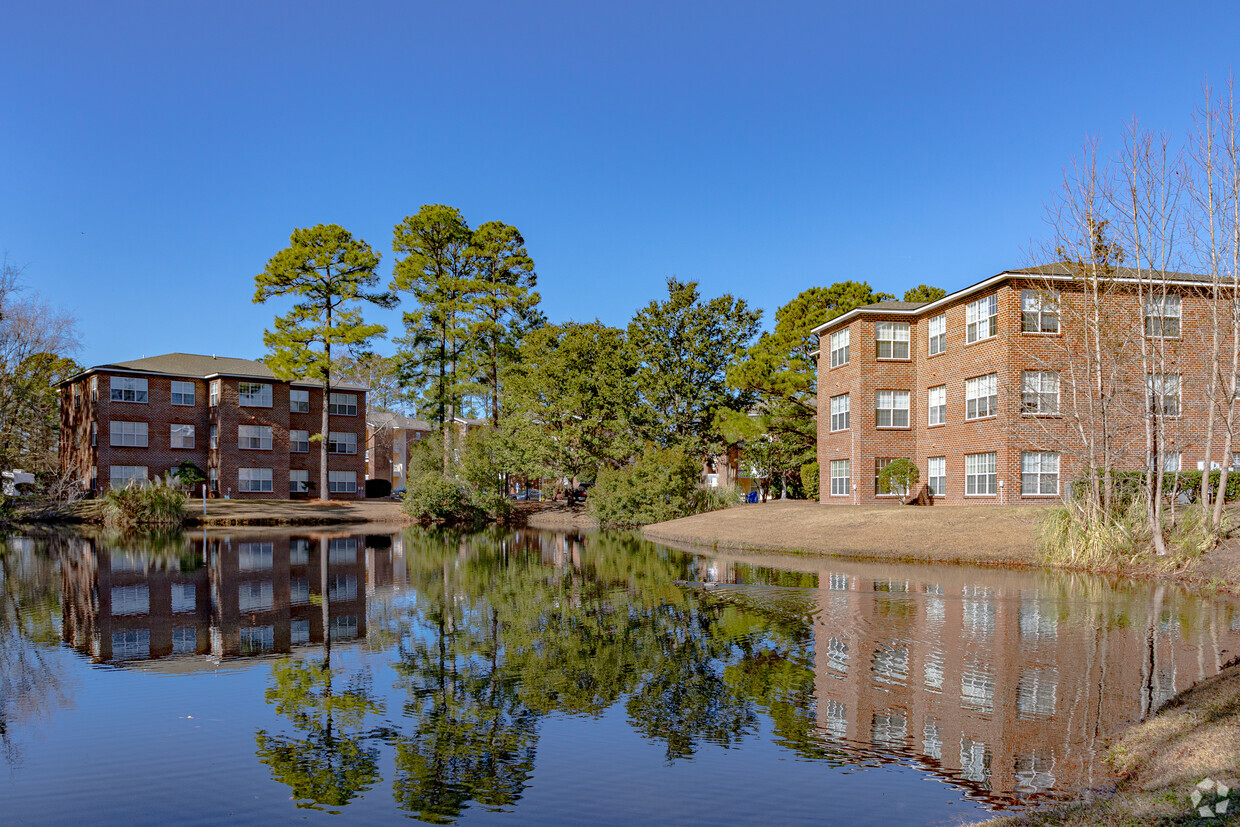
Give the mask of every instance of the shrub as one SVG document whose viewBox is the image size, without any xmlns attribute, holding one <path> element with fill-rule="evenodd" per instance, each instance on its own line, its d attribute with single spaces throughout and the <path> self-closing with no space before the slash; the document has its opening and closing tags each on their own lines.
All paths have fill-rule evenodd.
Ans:
<svg viewBox="0 0 1240 827">
<path fill-rule="evenodd" d="M 384 479 L 369 479 L 365 481 L 365 498 L 384 498 L 389 496 L 392 491 L 392 485 L 391 481 Z"/>
<path fill-rule="evenodd" d="M 599 474 L 588 501 L 588 508 L 602 525 L 632 527 L 669 520 L 691 513 L 692 499 L 700 471 L 695 461 L 679 448 L 661 449 L 648 448 L 630 467 L 617 470 L 604 470 Z"/>
<path fill-rule="evenodd" d="M 877 479 L 879 487 L 882 493 L 891 493 L 895 491 L 899 491 L 906 495 L 912 492 L 919 480 L 919 470 L 916 464 L 907 458 L 899 458 L 891 461 L 880 470 Z"/>
<path fill-rule="evenodd" d="M 739 489 L 735 486 L 730 485 L 718 486 L 704 486 L 700 485 L 695 488 L 690 498 L 689 513 L 705 513 L 730 507 L 743 503 L 743 497 Z"/>
<path fill-rule="evenodd" d="M 402 507 L 408 516 L 421 524 L 438 523 L 465 523 L 477 521 L 481 515 L 471 501 L 470 495 L 461 485 L 436 471 L 424 471 L 418 475 L 409 479 Z"/>
<path fill-rule="evenodd" d="M 806 498 L 817 501 L 819 498 L 819 466 L 817 462 L 811 462 L 801 466 L 801 480 L 803 485 Z"/>
<path fill-rule="evenodd" d="M 180 525 L 183 519 L 183 508 L 186 498 L 185 494 L 176 488 L 169 478 L 156 478 L 152 483 L 132 482 L 124 488 L 110 489 L 103 495 L 101 508 L 104 522 L 109 527 L 122 529 L 137 526 L 171 526 Z"/>
</svg>

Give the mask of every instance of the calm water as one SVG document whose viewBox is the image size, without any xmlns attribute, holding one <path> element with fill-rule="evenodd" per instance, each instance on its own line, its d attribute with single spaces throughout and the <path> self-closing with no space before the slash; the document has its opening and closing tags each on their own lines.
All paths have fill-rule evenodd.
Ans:
<svg viewBox="0 0 1240 827">
<path fill-rule="evenodd" d="M 4 541 L 0 619 L 0 806 L 6 823 L 197 823 L 311 820 L 545 823 L 729 823 L 948 824 L 1105 785 L 1104 741 L 1240 652 L 1240 613 L 1232 603 L 1194 598 L 1170 587 L 1119 586 L 1089 577 L 797 559 L 702 557 L 662 548 L 629 535 L 520 533 L 366 535 L 309 530 L 117 540 L 76 536 L 12 537 Z"/>
</svg>

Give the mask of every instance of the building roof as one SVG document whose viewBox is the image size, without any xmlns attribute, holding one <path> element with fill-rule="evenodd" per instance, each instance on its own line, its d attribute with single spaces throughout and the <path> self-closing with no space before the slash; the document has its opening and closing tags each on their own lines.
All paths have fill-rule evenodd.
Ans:
<svg viewBox="0 0 1240 827">
<path fill-rule="evenodd" d="M 367 424 L 376 428 L 389 428 L 401 430 L 432 431 L 431 423 L 423 420 L 407 417 L 393 412 L 382 410 L 367 410 Z"/>
<path fill-rule="evenodd" d="M 1051 280 L 1069 280 L 1077 275 L 1067 262 L 1054 262 L 1020 269 L 1007 270 L 931 302 L 915 302 L 887 301 L 861 306 L 828 320 L 812 329 L 811 333 L 816 335 L 861 315 L 882 314 L 913 315 L 945 305 L 969 294 L 986 289 L 999 282 L 1013 277 L 1036 276 Z M 1209 275 L 1179 272 L 1142 270 L 1125 267 L 1114 268 L 1109 280 L 1116 282 L 1139 282 L 1169 284 L 1203 284 L 1212 282 Z"/>
<path fill-rule="evenodd" d="M 82 377 L 98 371 L 128 372 L 186 377 L 205 378 L 224 376 L 263 379 L 269 381 L 282 381 L 262 362 L 247 359 L 180 353 L 171 353 L 156 356 L 95 366 L 65 380 L 61 384 L 68 384 Z M 332 383 L 333 389 L 366 391 L 366 386 L 342 383 Z M 320 386 L 320 381 L 294 379 L 292 384 L 314 386 Z"/>
</svg>

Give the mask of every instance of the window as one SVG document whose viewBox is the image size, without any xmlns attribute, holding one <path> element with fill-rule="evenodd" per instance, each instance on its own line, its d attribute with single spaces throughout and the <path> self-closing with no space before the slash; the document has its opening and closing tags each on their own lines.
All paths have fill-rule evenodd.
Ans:
<svg viewBox="0 0 1240 827">
<path fill-rule="evenodd" d="M 329 471 L 329 493 L 356 493 L 356 473 L 352 471 Z"/>
<path fill-rule="evenodd" d="M 309 561 L 309 539 L 290 539 L 290 554 L 289 559 L 290 565 L 308 565 Z"/>
<path fill-rule="evenodd" d="M 329 453 L 344 454 L 357 454 L 357 434 L 353 433 L 347 433 L 329 432 L 328 449 Z"/>
<path fill-rule="evenodd" d="M 290 632 L 290 643 L 293 645 L 305 644 L 310 642 L 310 625 L 309 620 L 303 619 L 291 621 Z"/>
<path fill-rule="evenodd" d="M 208 470 L 208 480 L 211 491 L 218 493 L 219 488 L 218 479 L 218 467 L 212 466 Z"/>
<path fill-rule="evenodd" d="M 1059 296 L 1058 291 L 1026 289 L 1021 291 L 1022 313 L 1022 332 L 1035 333 L 1059 333 Z"/>
<path fill-rule="evenodd" d="M 130 615 L 137 614 L 144 615 L 149 613 L 149 587 L 145 585 L 128 585 L 126 586 L 116 586 L 111 588 L 111 606 L 113 615 Z"/>
<path fill-rule="evenodd" d="M 268 571 L 273 568 L 274 558 L 274 542 L 241 542 L 238 547 L 238 566 L 240 571 Z"/>
<path fill-rule="evenodd" d="M 272 426 L 238 425 L 238 447 L 244 449 L 270 450 L 272 446 Z"/>
<path fill-rule="evenodd" d="M 1055 495 L 1059 494 L 1059 454 L 1052 452 L 1033 452 L 1027 451 L 1022 453 L 1021 463 L 1022 467 L 1022 495 L 1033 496 Z"/>
<path fill-rule="evenodd" d="M 268 384 L 245 382 L 240 382 L 238 386 L 239 394 L 239 405 L 255 407 L 272 407 L 272 386 Z"/>
<path fill-rule="evenodd" d="M 1057 415 L 1059 411 L 1059 375 L 1052 371 L 1025 371 L 1022 375 L 1022 413 L 1033 415 Z"/>
<path fill-rule="evenodd" d="M 970 420 L 997 415 L 997 374 L 990 374 L 985 376 L 967 379 L 965 383 L 966 399 L 966 420 Z"/>
<path fill-rule="evenodd" d="M 290 605 L 309 605 L 310 601 L 309 579 L 305 578 L 292 578 L 290 581 Z"/>
<path fill-rule="evenodd" d="M 92 447 L 97 447 L 97 422 L 92 421 L 90 425 L 90 443 Z"/>
<path fill-rule="evenodd" d="M 256 627 L 248 627 L 240 630 L 239 647 L 240 654 L 245 655 L 272 651 L 274 647 L 274 627 L 270 625 Z"/>
<path fill-rule="evenodd" d="M 195 627 L 178 627 L 173 629 L 173 654 L 193 654 L 197 652 L 197 633 Z"/>
<path fill-rule="evenodd" d="M 908 323 L 885 322 L 878 322 L 875 327 L 876 349 L 876 356 L 880 359 L 909 359 L 910 327 Z"/>
<path fill-rule="evenodd" d="M 909 426 L 909 392 L 896 390 L 881 390 L 876 392 L 876 427 L 906 428 Z"/>
<path fill-rule="evenodd" d="M 996 470 L 996 453 L 965 454 L 966 490 L 966 495 L 993 495 L 997 493 Z"/>
<path fill-rule="evenodd" d="M 272 468 L 239 468 L 239 492 L 273 492 L 273 481 Z"/>
<path fill-rule="evenodd" d="M 830 465 L 830 496 L 845 496 L 851 493 L 850 472 L 850 460 L 831 460 Z"/>
<path fill-rule="evenodd" d="M 928 324 L 928 349 L 929 355 L 935 355 L 945 352 L 946 336 L 946 313 L 930 318 Z"/>
<path fill-rule="evenodd" d="M 92 376 L 90 380 L 90 398 L 91 402 L 98 402 L 98 376 Z"/>
<path fill-rule="evenodd" d="M 144 403 L 148 403 L 148 382 L 146 378 L 124 377 L 113 376 L 111 380 L 111 401 Z"/>
<path fill-rule="evenodd" d="M 876 457 L 875 462 L 875 496 L 907 496 L 908 492 L 905 487 L 895 484 L 891 486 L 890 490 L 884 491 L 879 481 L 879 475 L 883 468 L 897 459 L 893 457 Z"/>
<path fill-rule="evenodd" d="M 992 337 L 997 334 L 997 323 L 998 299 L 997 294 L 977 300 L 966 305 L 967 341 L 971 343 Z"/>
<path fill-rule="evenodd" d="M 196 611 L 197 606 L 195 585 L 191 583 L 173 583 L 171 591 L 172 605 L 172 611 L 175 613 Z"/>
<path fill-rule="evenodd" d="M 110 484 L 112 488 L 123 488 L 132 483 L 145 483 L 148 479 L 148 468 L 144 466 L 132 466 L 112 465 L 110 469 Z"/>
<path fill-rule="evenodd" d="M 218 426 L 213 424 L 214 425 L 210 425 L 209 434 L 209 445 L 210 449 L 218 449 Z"/>
<path fill-rule="evenodd" d="M 946 458 L 941 456 L 939 457 L 930 457 L 928 461 L 928 485 L 934 496 L 945 496 L 946 490 Z"/>
<path fill-rule="evenodd" d="M 356 395 L 352 394 L 338 393 L 330 393 L 329 408 L 329 414 L 340 415 L 348 415 L 352 416 L 357 414 L 357 410 Z"/>
<path fill-rule="evenodd" d="M 310 411 L 309 395 L 309 390 L 290 389 L 290 412 L 307 413 Z"/>
<path fill-rule="evenodd" d="M 115 447 L 148 447 L 148 423 L 142 422 L 135 422 L 113 421 L 110 425 L 110 444 Z"/>
<path fill-rule="evenodd" d="M 292 469 L 289 473 L 289 493 L 304 493 L 309 491 L 309 470 L 304 470 Z"/>
<path fill-rule="evenodd" d="M 1180 452 L 1168 452 L 1164 454 L 1164 472 L 1177 473 L 1181 470 L 1181 456 Z"/>
<path fill-rule="evenodd" d="M 1177 295 L 1147 296 L 1145 303 L 1145 332 L 1147 336 L 1158 338 L 1179 338 L 1181 328 L 1181 297 Z"/>
<path fill-rule="evenodd" d="M 330 601 L 345 600 L 355 600 L 357 597 L 357 580 L 355 576 L 351 575 L 333 575 L 329 581 L 328 595 Z"/>
<path fill-rule="evenodd" d="M 176 405 L 184 405 L 191 406 L 195 404 L 195 386 L 193 382 L 177 381 L 171 381 L 171 404 Z"/>
<path fill-rule="evenodd" d="M 112 633 L 112 654 L 113 660 L 128 660 L 149 658 L 150 654 L 150 629 L 143 629 Z"/>
<path fill-rule="evenodd" d="M 850 329 L 845 329 L 831 334 L 830 341 L 830 366 L 833 368 L 849 363 Z"/>
<path fill-rule="evenodd" d="M 309 452 L 309 432 L 306 430 L 289 430 L 290 452 Z"/>
<path fill-rule="evenodd" d="M 928 424 L 932 426 L 945 424 L 946 420 L 946 385 L 928 388 L 928 407 L 929 415 Z"/>
<path fill-rule="evenodd" d="M 1179 374 L 1152 374 L 1148 380 L 1148 402 L 1151 412 L 1167 417 L 1180 417 L 1180 397 L 1181 383 Z"/>
<path fill-rule="evenodd" d="M 830 430 L 835 431 L 847 430 L 849 428 L 850 410 L 850 394 L 843 394 L 830 398 L 831 411 Z"/>
<path fill-rule="evenodd" d="M 174 448 L 191 449 L 195 447 L 195 426 L 182 424 L 172 424 L 170 427 L 170 447 Z"/>
<path fill-rule="evenodd" d="M 331 564 L 353 565 L 357 564 L 357 541 L 353 538 L 336 538 L 329 541 L 328 557 Z"/>
<path fill-rule="evenodd" d="M 213 380 L 209 386 L 209 406 L 214 407 L 218 406 L 220 397 L 221 384 L 220 380 Z"/>
</svg>

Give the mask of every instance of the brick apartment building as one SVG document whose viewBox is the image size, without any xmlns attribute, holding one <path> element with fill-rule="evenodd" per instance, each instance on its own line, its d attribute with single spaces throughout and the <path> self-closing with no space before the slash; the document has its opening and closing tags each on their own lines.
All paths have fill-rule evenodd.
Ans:
<svg viewBox="0 0 1240 827">
<path fill-rule="evenodd" d="M 820 502 L 840 504 L 899 503 L 903 492 L 881 493 L 877 471 L 896 458 L 908 458 L 918 466 L 920 481 L 938 502 L 953 504 L 1032 504 L 1060 498 L 1083 471 L 1082 443 L 1072 411 L 1095 393 L 1072 377 L 1080 375 L 1080 339 L 1086 302 L 1081 283 L 1061 264 L 1004 272 L 933 302 L 882 302 L 857 308 L 813 329 L 819 337 L 817 454 L 820 468 Z M 1144 414 L 1153 399 L 1162 406 L 1167 426 L 1164 467 L 1170 472 L 1236 462 L 1221 456 L 1221 437 L 1215 440 L 1217 456 L 1205 458 L 1203 444 L 1208 407 L 1206 388 L 1212 332 L 1208 279 L 1195 274 L 1170 274 L 1155 285 L 1156 298 L 1141 301 L 1133 271 L 1121 269 L 1105 284 L 1103 323 L 1115 352 L 1115 366 L 1129 392 L 1112 427 L 1118 467 L 1146 468 Z M 1162 353 L 1160 373 L 1145 375 L 1139 359 L 1143 336 L 1148 349 Z"/>
<path fill-rule="evenodd" d="M 384 479 L 390 481 L 394 489 L 406 486 L 410 453 L 417 444 L 431 435 L 433 427 L 429 422 L 382 410 L 373 410 L 368 413 L 366 420 L 367 440 L 366 466 L 368 479 Z"/>
<path fill-rule="evenodd" d="M 161 476 L 188 459 L 206 472 L 211 495 L 268 499 L 317 496 L 321 451 L 309 438 L 321 431 L 322 386 L 310 382 L 278 380 L 263 363 L 243 359 L 175 353 L 90 368 L 60 383 L 60 460 L 62 472 L 73 474 L 91 492 Z M 329 491 L 332 498 L 354 498 L 364 496 L 366 388 L 341 385 L 330 390 Z"/>
</svg>

